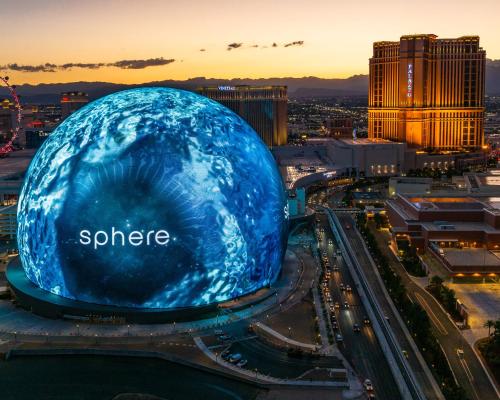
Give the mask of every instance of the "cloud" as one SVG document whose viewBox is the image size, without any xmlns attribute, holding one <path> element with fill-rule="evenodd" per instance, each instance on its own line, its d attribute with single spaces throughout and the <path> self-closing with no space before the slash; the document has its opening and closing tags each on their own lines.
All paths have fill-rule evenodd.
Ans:
<svg viewBox="0 0 500 400">
<path fill-rule="evenodd" d="M 105 63 L 67 63 L 55 67 L 59 68 L 57 69 L 65 70 L 74 68 L 93 69 L 97 69 L 102 67 L 106 65 Z"/>
<path fill-rule="evenodd" d="M 125 69 L 142 69 L 153 66 L 160 66 L 167 65 L 174 62 L 176 59 L 165 59 L 162 57 L 156 58 L 141 60 L 123 60 L 112 63 L 107 64 L 107 66 L 111 66 L 120 68 Z"/>
<path fill-rule="evenodd" d="M 297 46 L 302 46 L 304 45 L 304 41 L 300 40 L 302 41 L 295 41 L 288 43 L 284 45 L 285 49 L 286 47 Z"/>
<path fill-rule="evenodd" d="M 231 43 L 227 45 L 227 49 L 228 51 L 242 47 L 243 43 L 238 43 L 235 42 Z"/>
<path fill-rule="evenodd" d="M 300 40 L 302 41 L 295 41 L 280 45 L 278 43 L 274 42 L 269 46 L 256 44 L 242 46 L 245 44 L 243 43 L 234 42 L 227 45 L 227 49 L 226 50 L 230 51 L 234 49 L 243 48 L 258 48 L 265 49 L 269 47 L 274 48 L 283 47 L 302 46 L 304 45 L 304 41 Z"/>
<path fill-rule="evenodd" d="M 57 65 L 48 63 L 37 65 L 20 65 L 16 63 L 12 63 L 4 66 L 1 66 L 0 69 L 7 69 L 12 71 L 27 72 L 55 72 Z"/>
<path fill-rule="evenodd" d="M 167 65 L 176 61 L 173 59 L 165 59 L 162 57 L 158 58 L 154 58 L 141 60 L 121 60 L 110 63 L 67 63 L 58 65 L 50 63 L 48 63 L 37 65 L 20 65 L 16 63 L 8 64 L 0 67 L 0 69 L 5 69 L 13 71 L 32 73 L 37 72 L 55 72 L 58 70 L 69 70 L 73 68 L 89 69 L 93 70 L 105 67 L 114 67 L 122 69 L 143 69 L 149 67 Z"/>
</svg>

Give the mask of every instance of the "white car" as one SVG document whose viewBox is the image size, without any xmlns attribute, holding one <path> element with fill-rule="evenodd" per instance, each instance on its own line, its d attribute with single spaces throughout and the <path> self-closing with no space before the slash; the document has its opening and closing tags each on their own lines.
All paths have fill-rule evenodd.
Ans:
<svg viewBox="0 0 500 400">
<path fill-rule="evenodd" d="M 246 366 L 247 364 L 247 360 L 245 359 L 243 359 L 239 361 L 236 365 L 238 367 L 242 368 Z"/>
<path fill-rule="evenodd" d="M 364 383 L 363 384 L 366 391 L 373 391 L 374 389 L 372 383 L 370 379 L 365 379 Z"/>
</svg>

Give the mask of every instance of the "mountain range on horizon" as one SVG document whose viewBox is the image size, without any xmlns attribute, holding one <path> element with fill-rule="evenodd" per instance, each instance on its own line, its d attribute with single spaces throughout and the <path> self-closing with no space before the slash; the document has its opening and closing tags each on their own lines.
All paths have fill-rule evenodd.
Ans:
<svg viewBox="0 0 500 400">
<path fill-rule="evenodd" d="M 348 78 L 320 78 L 312 76 L 299 78 L 286 77 L 278 78 L 263 78 L 253 79 L 249 78 L 229 79 L 224 79 L 197 77 L 184 80 L 167 80 L 135 84 L 126 84 L 103 82 L 79 82 L 40 84 L 36 85 L 24 84 L 17 86 L 16 91 L 21 96 L 23 103 L 40 104 L 58 103 L 61 92 L 74 91 L 80 91 L 88 93 L 91 100 L 95 99 L 114 92 L 137 87 L 150 86 L 171 87 L 192 90 L 202 86 L 239 85 L 288 85 L 289 98 L 322 97 L 367 96 L 368 90 L 368 75 L 356 75 Z M 486 95 L 500 95 L 500 60 L 487 60 L 486 67 Z M 0 88 L 0 97 L 7 94 L 5 88 Z"/>
</svg>

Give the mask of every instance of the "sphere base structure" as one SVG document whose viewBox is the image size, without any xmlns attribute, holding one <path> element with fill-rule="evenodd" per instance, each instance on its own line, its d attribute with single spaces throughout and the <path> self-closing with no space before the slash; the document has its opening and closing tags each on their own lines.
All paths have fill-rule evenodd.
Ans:
<svg viewBox="0 0 500 400">
<path fill-rule="evenodd" d="M 31 312 L 46 318 L 105 323 L 128 323 L 147 324 L 181 322 L 212 318 L 216 316 L 220 308 L 225 308 L 224 303 L 201 306 L 170 309 L 140 308 L 133 308 L 110 306 L 84 302 L 65 298 L 51 293 L 38 287 L 27 278 L 18 256 L 7 265 L 6 277 L 18 305 Z M 230 307 L 234 309 L 243 308 L 258 303 L 273 294 L 271 290 L 264 290 L 261 296 L 252 295 L 252 301 L 244 302 L 244 307 Z"/>
</svg>

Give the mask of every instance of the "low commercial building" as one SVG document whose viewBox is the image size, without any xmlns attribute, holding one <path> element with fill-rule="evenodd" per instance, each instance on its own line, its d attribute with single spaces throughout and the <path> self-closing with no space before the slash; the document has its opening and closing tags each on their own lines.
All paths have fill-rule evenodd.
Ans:
<svg viewBox="0 0 500 400">
<path fill-rule="evenodd" d="M 12 206 L 0 207 L 0 240 L 8 240 L 12 239 L 16 237 L 17 227 L 17 205 L 10 205 Z"/>
<path fill-rule="evenodd" d="M 432 178 L 422 177 L 391 177 L 389 180 L 388 190 L 389 196 L 394 197 L 398 194 L 423 194 L 430 193 L 433 180 Z"/>
<path fill-rule="evenodd" d="M 353 207 L 359 207 L 364 208 L 367 206 L 374 206 L 383 207 L 384 199 L 381 193 L 377 191 L 353 191 L 352 194 L 352 203 L 351 201 Z"/>
<path fill-rule="evenodd" d="M 289 212 L 290 217 L 302 216 L 305 215 L 306 209 L 306 203 L 305 188 L 296 188 L 288 190 L 288 197 L 287 201 Z"/>
<path fill-rule="evenodd" d="M 392 233 L 395 241 L 407 239 L 420 252 L 431 252 L 451 273 L 492 274 L 500 274 L 500 199 L 493 197 L 478 198 L 469 196 L 440 197 L 400 195 L 394 199 L 388 200 L 386 205 Z"/>
<path fill-rule="evenodd" d="M 353 175 L 369 177 L 384 176 L 391 176 L 398 175 L 403 171 L 406 144 L 388 141 L 383 139 L 377 140 L 371 140 L 364 138 L 357 139 L 349 138 L 328 141 L 327 154 L 330 159 L 350 170 Z"/>
</svg>

